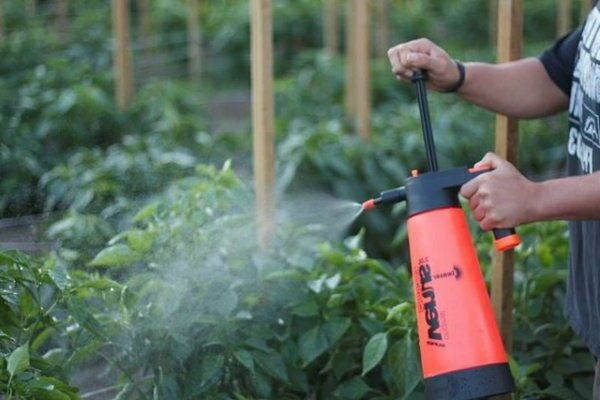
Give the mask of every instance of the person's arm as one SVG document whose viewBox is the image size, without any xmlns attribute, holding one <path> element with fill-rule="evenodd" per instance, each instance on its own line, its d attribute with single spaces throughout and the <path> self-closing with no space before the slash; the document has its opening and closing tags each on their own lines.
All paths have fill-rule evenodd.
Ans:
<svg viewBox="0 0 600 400">
<path fill-rule="evenodd" d="M 491 172 L 481 175 L 463 185 L 460 193 L 468 200 L 474 219 L 478 221 L 482 229 L 503 228 L 512 227 L 532 222 L 551 220 L 565 220 L 600 219 L 600 172 L 587 175 L 548 180 L 543 182 L 533 182 L 527 179 L 511 164 L 493 153 L 489 153 L 476 165 L 487 164 L 495 169 Z"/>
<path fill-rule="evenodd" d="M 551 79 L 540 61 L 536 58 L 528 58 L 504 64 L 465 63 L 466 79 L 457 94 L 468 101 L 495 112 L 518 118 L 531 118 L 549 115 L 567 108 L 569 99 Z M 409 81 L 415 69 L 425 69 L 428 73 L 428 87 L 434 90 L 443 91 L 452 87 L 459 81 L 459 71 L 454 61 L 444 50 L 427 39 L 419 39 L 392 47 L 387 53 L 394 73 L 400 79 Z"/>
<path fill-rule="evenodd" d="M 457 93 L 466 100 L 474 104 L 498 113 L 517 118 L 533 118 L 547 116 L 565 110 L 570 100 L 550 78 L 539 59 L 535 58 L 527 58 L 521 60 L 497 65 L 478 63 L 469 63 L 465 64 L 466 74 L 465 82 Z"/>
</svg>

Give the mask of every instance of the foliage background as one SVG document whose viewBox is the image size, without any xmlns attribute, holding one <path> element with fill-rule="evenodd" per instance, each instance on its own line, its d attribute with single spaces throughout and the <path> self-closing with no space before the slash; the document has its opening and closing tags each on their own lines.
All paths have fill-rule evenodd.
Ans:
<svg viewBox="0 0 600 400">
<path fill-rule="evenodd" d="M 182 77 L 139 79 L 137 100 L 126 110 L 118 110 L 113 102 L 109 1 L 69 1 L 70 30 L 66 40 L 55 34 L 51 1 L 40 1 L 34 19 L 19 0 L 3 1 L 7 34 L 0 44 L 0 214 L 3 218 L 51 212 L 42 238 L 58 244 L 50 252 L 31 256 L 12 251 L 0 251 L 0 391 L 9 399 L 117 399 L 419 399 L 423 397 L 408 267 L 404 207 L 370 213 L 343 227 L 325 196 L 308 201 L 306 191 L 357 202 L 400 183 L 412 168 L 424 168 L 419 117 L 411 87 L 397 85 L 384 59 L 372 59 L 373 142 L 361 143 L 343 114 L 344 60 L 321 52 L 321 3 L 312 0 L 275 0 L 274 21 L 277 122 L 277 177 L 280 213 L 287 216 L 268 252 L 256 245 L 253 235 L 250 127 L 247 120 L 234 129 L 221 129 L 211 114 L 211 100 L 224 91 L 247 90 L 249 83 L 248 2 L 244 0 L 205 2 L 201 12 L 205 61 L 202 84 L 196 87 Z M 518 386 L 514 399 L 588 399 L 594 370 L 592 357 L 569 329 L 562 312 L 567 261 L 567 240 L 565 223 L 555 222 L 521 227 L 522 245 L 516 254 L 514 336 L 511 367 Z M 457 59 L 494 61 L 487 1 L 393 1 L 391 15 L 393 44 L 425 35 L 443 44 Z M 493 145 L 493 115 L 446 96 L 429 95 L 441 167 L 473 164 Z M 563 172 L 565 117 L 521 122 L 519 168 L 533 180 L 556 176 Z M 185 69 L 182 50 L 186 16 L 185 1 L 155 0 L 151 15 L 154 49 L 164 61 Z M 525 1 L 525 55 L 535 56 L 555 38 L 555 7 L 542 0 Z M 471 226 L 486 279 L 490 276 L 491 239 Z M 132 3 L 134 41 L 139 39 L 137 5 Z M 136 41 L 135 60 L 143 60 L 143 46 Z M 94 388 L 82 371 L 93 374 Z M 308 209 L 310 223 L 301 219 Z"/>
</svg>

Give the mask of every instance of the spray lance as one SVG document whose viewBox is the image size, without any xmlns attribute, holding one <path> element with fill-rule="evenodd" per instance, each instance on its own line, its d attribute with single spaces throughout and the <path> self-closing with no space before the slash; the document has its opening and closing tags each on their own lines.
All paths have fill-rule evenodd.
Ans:
<svg viewBox="0 0 600 400">
<path fill-rule="evenodd" d="M 431 400 L 482 399 L 514 391 L 515 385 L 509 369 L 507 357 L 500 335 L 465 216 L 461 208 L 458 195 L 461 186 L 477 176 L 492 170 L 489 166 L 473 168 L 461 167 L 438 172 L 437 161 L 425 88 L 426 73 L 419 70 L 413 76 L 417 94 L 429 171 L 421 174 L 416 171 L 405 182 L 404 186 L 382 192 L 378 198 L 367 200 L 362 205 L 365 211 L 381 205 L 406 201 L 408 215 L 407 226 L 422 368 L 424 379 L 426 399 Z M 521 242 L 514 228 L 494 229 L 495 247 L 501 251 L 512 249 Z"/>
</svg>

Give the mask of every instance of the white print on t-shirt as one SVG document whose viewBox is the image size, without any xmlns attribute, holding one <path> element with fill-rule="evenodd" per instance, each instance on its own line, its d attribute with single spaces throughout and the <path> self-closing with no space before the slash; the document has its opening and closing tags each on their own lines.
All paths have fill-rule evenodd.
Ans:
<svg viewBox="0 0 600 400">
<path fill-rule="evenodd" d="M 600 11 L 596 7 L 590 12 L 583 31 L 575 68 L 569 108 L 570 124 L 568 147 L 569 154 L 578 158 L 582 173 L 591 173 L 600 167 L 598 160 L 598 152 L 600 152 L 600 121 L 599 117 L 600 105 Z"/>
<path fill-rule="evenodd" d="M 587 145 L 583 142 L 582 137 L 580 133 L 576 128 L 572 127 L 569 131 L 568 150 L 570 155 L 576 155 L 579 160 L 581 164 L 581 169 L 586 172 L 591 172 L 593 164 L 593 151 L 592 147 Z"/>
</svg>

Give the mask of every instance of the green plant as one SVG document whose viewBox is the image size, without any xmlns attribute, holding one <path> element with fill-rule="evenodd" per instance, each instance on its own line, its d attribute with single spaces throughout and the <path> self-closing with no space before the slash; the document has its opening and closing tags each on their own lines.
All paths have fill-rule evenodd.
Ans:
<svg viewBox="0 0 600 400">
<path fill-rule="evenodd" d="M 127 383 L 120 394 L 124 399 L 134 390 L 148 394 L 153 392 L 167 398 L 276 398 L 301 399 L 311 394 L 339 399 L 379 398 L 390 399 L 413 393 L 418 388 L 418 357 L 415 351 L 414 315 L 409 301 L 410 287 L 406 269 L 394 269 L 385 263 L 368 258 L 360 247 L 360 237 L 349 239 L 343 247 L 322 243 L 318 231 L 295 228 L 282 228 L 267 251 L 261 250 L 253 240 L 254 225 L 249 211 L 253 196 L 227 167 L 221 170 L 200 166 L 197 176 L 184 179 L 140 211 L 133 219 L 134 225 L 116 236 L 88 264 L 123 282 L 126 294 L 136 301 L 124 303 L 116 320 L 123 329 L 113 339 L 117 351 L 111 361 L 129 374 L 121 376 Z"/>
<path fill-rule="evenodd" d="M 107 319 L 102 326 L 93 313 L 98 309 L 92 304 L 100 299 L 107 301 L 120 286 L 108 279 L 89 276 L 78 273 L 71 274 L 64 265 L 51 258 L 39 261 L 17 252 L 3 251 L 0 255 L 0 280 L 2 288 L 0 293 L 0 390 L 7 399 L 80 399 L 78 389 L 69 385 L 69 378 L 79 365 L 79 361 L 102 347 L 110 332 L 110 324 Z"/>
<path fill-rule="evenodd" d="M 518 270 L 515 279 L 515 303 L 514 356 L 518 361 L 517 378 L 519 393 L 523 393 L 523 398 L 535 398 L 539 396 L 561 399 L 582 399 L 589 398 L 593 381 L 594 365 L 593 357 L 571 330 L 564 315 L 564 296 L 568 267 L 568 242 L 567 227 L 564 222 L 552 222 L 523 227 L 519 230 L 524 242 L 517 253 Z"/>
</svg>

